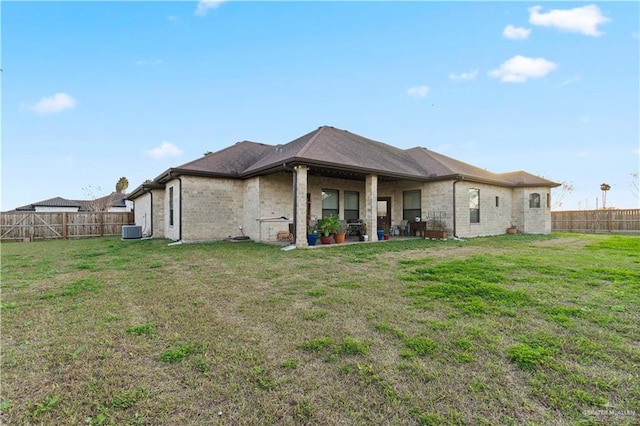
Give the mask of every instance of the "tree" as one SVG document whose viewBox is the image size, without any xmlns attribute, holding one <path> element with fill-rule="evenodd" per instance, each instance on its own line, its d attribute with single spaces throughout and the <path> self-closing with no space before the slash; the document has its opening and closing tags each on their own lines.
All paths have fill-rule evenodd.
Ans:
<svg viewBox="0 0 640 426">
<path fill-rule="evenodd" d="M 126 177 L 122 177 L 117 181 L 115 189 L 119 193 L 126 193 L 126 189 L 128 188 L 129 184 L 128 180 Z"/>
<path fill-rule="evenodd" d="M 572 182 L 563 181 L 558 189 L 555 190 L 557 191 L 554 197 L 554 207 L 559 208 L 562 206 L 565 197 L 569 194 L 574 191 L 574 187 Z"/>
<path fill-rule="evenodd" d="M 630 180 L 631 190 L 634 197 L 638 198 L 640 192 L 639 189 L 639 174 L 638 172 L 634 172 L 630 174 L 631 176 L 631 182 Z"/>
<path fill-rule="evenodd" d="M 110 195 L 104 196 L 100 196 L 101 191 L 102 193 L 101 187 L 94 187 L 91 185 L 83 188 L 82 189 L 86 196 L 89 200 L 86 203 L 87 208 L 91 211 L 97 212 L 102 211 L 107 211 L 113 204 L 116 193 L 112 192 Z"/>
<path fill-rule="evenodd" d="M 603 197 L 602 199 L 603 201 L 602 206 L 603 204 L 603 209 L 606 209 L 606 194 L 611 188 L 611 186 L 610 185 L 606 183 L 602 183 L 600 187 L 603 193 Z"/>
</svg>

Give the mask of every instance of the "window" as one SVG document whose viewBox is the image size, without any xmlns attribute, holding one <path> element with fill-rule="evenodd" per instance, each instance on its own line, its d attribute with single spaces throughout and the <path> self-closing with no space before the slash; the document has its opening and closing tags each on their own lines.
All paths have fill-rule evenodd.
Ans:
<svg viewBox="0 0 640 426">
<path fill-rule="evenodd" d="M 532 208 L 540 208 L 540 194 L 536 193 L 531 193 L 529 197 L 529 207 Z"/>
<path fill-rule="evenodd" d="M 339 191 L 335 190 L 323 189 L 322 194 L 322 216 L 323 218 L 332 214 L 339 215 Z"/>
<path fill-rule="evenodd" d="M 469 189 L 469 196 L 470 218 L 470 223 L 480 223 L 480 204 L 479 189 Z"/>
<path fill-rule="evenodd" d="M 169 225 L 172 226 L 174 225 L 174 188 L 170 186 L 169 191 Z"/>
<path fill-rule="evenodd" d="M 359 192 L 345 191 L 344 194 L 344 219 L 346 220 L 355 219 L 359 219 Z"/>
<path fill-rule="evenodd" d="M 421 190 L 413 190 L 411 191 L 403 191 L 403 220 L 412 220 L 416 217 L 421 217 Z"/>
<path fill-rule="evenodd" d="M 495 199 L 495 206 L 498 207 L 499 207 L 499 196 L 496 196 Z"/>
<path fill-rule="evenodd" d="M 546 207 L 549 208 L 550 208 L 551 204 L 551 195 L 550 193 L 546 193 Z"/>
</svg>

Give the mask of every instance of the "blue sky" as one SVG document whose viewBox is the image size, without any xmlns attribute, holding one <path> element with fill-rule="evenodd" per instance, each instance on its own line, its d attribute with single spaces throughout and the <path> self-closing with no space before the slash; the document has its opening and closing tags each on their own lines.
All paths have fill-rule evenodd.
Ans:
<svg viewBox="0 0 640 426">
<path fill-rule="evenodd" d="M 638 2 L 241 2 L 1 2 L 2 30 L 2 211 L 56 196 L 79 199 L 110 193 L 121 176 L 128 177 L 130 190 L 168 169 L 245 139 L 269 144 L 286 143 L 322 125 L 331 125 L 402 148 L 421 146 L 495 172 L 523 170 L 560 182 L 570 182 L 575 189 L 565 195 L 561 209 L 595 208 L 603 181 L 611 185 L 606 205 L 622 208 L 640 207 L 632 175 L 639 171 L 640 28 Z"/>
</svg>

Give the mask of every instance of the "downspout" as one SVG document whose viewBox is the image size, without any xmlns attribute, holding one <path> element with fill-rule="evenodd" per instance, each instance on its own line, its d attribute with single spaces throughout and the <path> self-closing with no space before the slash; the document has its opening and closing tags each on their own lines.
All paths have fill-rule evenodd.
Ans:
<svg viewBox="0 0 640 426">
<path fill-rule="evenodd" d="M 464 179 L 455 179 L 453 183 L 453 234 L 454 238 L 458 238 L 457 233 L 457 224 L 456 205 L 456 184 Z"/>
</svg>

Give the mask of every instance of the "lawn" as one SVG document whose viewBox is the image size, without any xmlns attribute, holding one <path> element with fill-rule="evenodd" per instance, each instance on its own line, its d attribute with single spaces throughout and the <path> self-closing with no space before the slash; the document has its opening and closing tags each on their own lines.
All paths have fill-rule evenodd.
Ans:
<svg viewBox="0 0 640 426">
<path fill-rule="evenodd" d="M 122 241 L 116 238 L 2 244 L 2 361 L 0 422 L 8 424 L 147 424 L 151 425 L 206 424 L 421 424 L 425 425 L 640 424 L 640 238 L 627 236 L 556 234 L 549 236 L 503 236 L 462 241 L 393 241 L 308 250 L 281 251 L 278 247 L 252 243 L 219 243 L 168 245 L 166 240 Z"/>
</svg>

